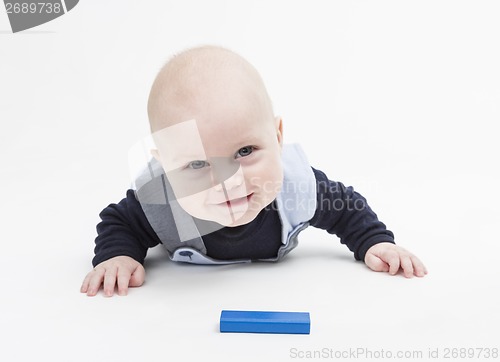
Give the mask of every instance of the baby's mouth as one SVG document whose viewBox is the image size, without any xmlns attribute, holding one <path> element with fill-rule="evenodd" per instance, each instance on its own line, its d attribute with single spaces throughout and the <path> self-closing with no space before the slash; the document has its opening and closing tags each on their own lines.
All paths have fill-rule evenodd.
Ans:
<svg viewBox="0 0 500 362">
<path fill-rule="evenodd" d="M 228 207 L 233 207 L 241 205 L 244 205 L 249 202 L 251 198 L 253 195 L 253 193 L 252 193 L 248 195 L 240 198 L 236 198 L 231 200 L 226 201 L 225 203 L 227 206 Z"/>
</svg>

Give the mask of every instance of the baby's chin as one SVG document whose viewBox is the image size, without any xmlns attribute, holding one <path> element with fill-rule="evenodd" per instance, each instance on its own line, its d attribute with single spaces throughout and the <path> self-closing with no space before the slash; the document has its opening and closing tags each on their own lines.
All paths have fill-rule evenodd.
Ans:
<svg viewBox="0 0 500 362">
<path fill-rule="evenodd" d="M 253 213 L 249 215 L 247 214 L 244 215 L 240 218 L 235 219 L 234 221 L 227 225 L 225 225 L 223 226 L 230 227 L 236 227 L 248 224 L 254 220 L 257 217 L 258 213 Z"/>
<path fill-rule="evenodd" d="M 268 201 L 267 198 L 263 200 L 262 199 L 250 200 L 248 207 L 244 211 L 240 208 L 235 208 L 231 210 L 225 209 L 222 213 L 217 209 L 213 210 L 214 212 L 210 213 L 205 210 L 203 213 L 198 212 L 201 210 L 185 210 L 192 216 L 198 219 L 217 224 L 223 227 L 236 227 L 248 224 L 255 220 L 262 210 L 266 208 L 272 201 Z"/>
<path fill-rule="evenodd" d="M 255 201 L 249 205 L 250 206 L 246 212 L 242 214 L 233 214 L 234 219 L 227 223 L 226 227 L 236 227 L 248 224 L 255 220 L 262 210 L 266 208 L 272 201 L 267 202 L 260 200 L 260 203 Z M 262 207 L 262 204 L 267 205 Z"/>
<path fill-rule="evenodd" d="M 211 219 L 205 218 L 205 220 L 219 224 L 222 227 L 236 227 L 248 224 L 252 222 L 256 218 L 259 213 L 254 211 L 249 211 L 244 214 L 240 215 L 233 215 L 233 219 L 229 215 L 223 218 Z"/>
</svg>

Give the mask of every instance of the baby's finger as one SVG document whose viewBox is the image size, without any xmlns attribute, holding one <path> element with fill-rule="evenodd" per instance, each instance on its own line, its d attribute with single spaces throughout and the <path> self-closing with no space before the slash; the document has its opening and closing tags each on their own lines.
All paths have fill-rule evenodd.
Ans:
<svg viewBox="0 0 500 362">
<path fill-rule="evenodd" d="M 131 276 L 129 283 L 129 287 L 137 287 L 141 286 L 144 282 L 145 278 L 145 270 L 143 266 L 139 265 L 135 270 Z"/>
<path fill-rule="evenodd" d="M 84 281 L 82 283 L 80 290 L 81 293 L 86 293 L 88 289 L 89 285 L 90 277 L 90 273 L 88 273 L 84 279 Z"/>
<path fill-rule="evenodd" d="M 105 296 L 109 297 L 113 295 L 116 283 L 116 276 L 117 270 L 116 266 L 111 268 L 107 269 L 105 274 L 104 277 L 104 282 L 103 287 Z"/>
<path fill-rule="evenodd" d="M 372 270 L 378 272 L 386 272 L 389 270 L 389 266 L 382 260 L 378 257 L 372 254 L 367 254 L 365 258 L 365 264 Z"/>
<path fill-rule="evenodd" d="M 100 288 L 101 285 L 103 281 L 104 275 L 104 270 L 98 269 L 96 269 L 90 273 L 89 274 L 89 279 L 87 293 L 88 296 L 95 296 Z"/>
<path fill-rule="evenodd" d="M 129 270 L 125 268 L 119 268 L 117 274 L 117 281 L 118 293 L 121 297 L 127 295 L 130 278 L 131 278 L 131 274 Z"/>
<path fill-rule="evenodd" d="M 386 261 L 389 265 L 389 274 L 394 275 L 396 275 L 399 270 L 400 266 L 400 259 L 398 253 L 392 252 L 388 253 L 387 254 Z"/>
<path fill-rule="evenodd" d="M 414 270 L 412 261 L 410 257 L 408 256 L 402 256 L 401 259 L 401 267 L 403 270 L 404 274 L 406 278 L 412 278 L 414 273 Z"/>
<path fill-rule="evenodd" d="M 415 271 L 414 272 L 415 275 L 419 277 L 423 277 L 424 276 L 428 273 L 427 269 L 423 263 L 422 263 L 418 257 L 412 255 L 411 258 L 413 265 Z"/>
</svg>

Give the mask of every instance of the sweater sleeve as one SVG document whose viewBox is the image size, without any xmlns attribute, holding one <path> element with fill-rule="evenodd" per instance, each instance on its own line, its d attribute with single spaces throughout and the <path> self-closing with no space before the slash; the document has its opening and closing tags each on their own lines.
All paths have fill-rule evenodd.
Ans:
<svg viewBox="0 0 500 362">
<path fill-rule="evenodd" d="M 93 267 L 106 260 L 118 256 L 129 256 L 142 264 L 146 256 L 148 248 L 158 245 L 161 242 L 149 223 L 137 199 L 133 190 L 128 190 L 125 198 L 121 200 L 118 204 L 111 204 L 102 211 L 99 215 L 101 219 L 96 228 L 98 234 L 95 240 L 95 255 L 92 261 Z"/>
<path fill-rule="evenodd" d="M 313 217 L 309 222 L 311 226 L 326 230 L 328 233 L 337 235 L 340 239 L 341 243 L 346 245 L 354 254 L 355 260 L 363 260 L 368 249 L 375 244 L 383 242 L 389 242 L 394 243 L 394 236 L 392 232 L 386 228 L 385 224 L 378 220 L 377 216 L 368 205 L 365 198 L 353 190 L 353 188 L 344 186 L 342 183 L 329 180 L 326 175 L 322 172 L 313 168 L 313 171 L 316 178 L 317 188 L 317 208 Z"/>
</svg>

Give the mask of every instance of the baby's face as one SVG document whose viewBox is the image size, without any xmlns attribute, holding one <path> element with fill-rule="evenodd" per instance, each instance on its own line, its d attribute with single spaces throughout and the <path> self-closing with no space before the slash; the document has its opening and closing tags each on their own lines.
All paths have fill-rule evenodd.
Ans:
<svg viewBox="0 0 500 362">
<path fill-rule="evenodd" d="M 179 108 L 179 116 L 186 120 L 167 127 L 153 134 L 158 149 L 154 156 L 161 162 L 178 202 L 185 211 L 196 218 L 213 221 L 225 226 L 236 226 L 248 223 L 254 219 L 260 211 L 275 199 L 281 187 L 283 176 L 281 161 L 281 121 L 251 102 L 242 102 L 229 95 L 224 102 L 219 99 L 205 103 L 207 107 Z"/>
</svg>

